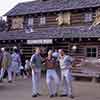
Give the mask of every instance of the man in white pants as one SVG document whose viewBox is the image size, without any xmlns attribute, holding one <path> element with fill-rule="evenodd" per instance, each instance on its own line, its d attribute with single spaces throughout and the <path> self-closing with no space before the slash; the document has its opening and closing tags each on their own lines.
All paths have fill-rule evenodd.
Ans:
<svg viewBox="0 0 100 100">
<path fill-rule="evenodd" d="M 0 73 L 0 81 L 2 82 L 3 77 L 6 70 L 8 71 L 8 69 L 11 65 L 11 56 L 9 52 L 8 53 L 9 49 L 7 48 L 2 48 L 1 50 L 3 54 L 2 62 L 1 65 L 2 67 Z M 9 81 L 9 75 L 8 77 L 8 83 Z"/>
<path fill-rule="evenodd" d="M 32 97 L 35 97 L 40 96 L 40 87 L 41 83 L 40 85 L 41 79 L 41 72 L 42 62 L 42 58 L 40 54 L 40 48 L 36 48 L 35 51 L 35 52 L 32 56 L 30 61 L 32 69 Z"/>
<path fill-rule="evenodd" d="M 67 96 L 71 98 L 73 98 L 72 89 L 72 78 L 71 74 L 72 62 L 73 60 L 71 56 L 67 55 L 66 56 L 64 52 L 61 48 L 59 51 L 59 60 L 61 71 L 61 78 L 63 82 L 64 80 L 64 87 L 63 91 L 64 93 L 60 95 L 63 96 Z"/>
</svg>

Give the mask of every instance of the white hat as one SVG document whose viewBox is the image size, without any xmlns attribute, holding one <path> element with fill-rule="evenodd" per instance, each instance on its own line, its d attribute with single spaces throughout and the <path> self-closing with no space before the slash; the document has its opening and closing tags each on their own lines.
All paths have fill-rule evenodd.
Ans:
<svg viewBox="0 0 100 100">
<path fill-rule="evenodd" d="M 14 45 L 13 49 L 17 49 L 16 45 L 15 47 Z"/>
<path fill-rule="evenodd" d="M 5 51 L 5 48 L 3 47 L 2 46 L 1 51 Z"/>
</svg>

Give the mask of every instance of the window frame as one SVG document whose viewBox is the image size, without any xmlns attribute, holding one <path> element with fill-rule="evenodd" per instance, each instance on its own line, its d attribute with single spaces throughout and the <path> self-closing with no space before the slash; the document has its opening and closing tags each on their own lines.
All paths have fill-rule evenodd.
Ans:
<svg viewBox="0 0 100 100">
<path fill-rule="evenodd" d="M 93 13 L 91 12 L 87 12 L 85 13 L 84 14 L 84 22 L 92 22 L 93 20 Z M 91 19 L 90 20 L 90 18 L 91 18 Z"/>
<path fill-rule="evenodd" d="M 46 25 L 46 17 L 45 16 L 41 16 L 39 19 L 39 25 Z"/>
<path fill-rule="evenodd" d="M 32 27 L 34 26 L 34 18 L 32 17 L 28 17 L 27 22 L 27 26 Z"/>
<path fill-rule="evenodd" d="M 97 58 L 98 56 L 98 47 L 96 46 L 89 46 L 85 47 L 85 57 L 88 58 Z M 88 57 L 87 54 L 88 54 L 87 51 L 88 48 L 92 48 L 90 49 L 96 48 L 96 52 L 94 53 L 96 53 L 96 57 L 91 57 L 93 56 Z M 93 52 L 90 52 L 90 54 L 93 54 Z"/>
</svg>

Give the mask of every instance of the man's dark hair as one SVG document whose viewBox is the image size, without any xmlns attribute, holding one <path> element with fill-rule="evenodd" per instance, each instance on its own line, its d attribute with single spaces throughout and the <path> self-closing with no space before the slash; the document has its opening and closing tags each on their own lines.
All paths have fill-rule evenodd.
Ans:
<svg viewBox="0 0 100 100">
<path fill-rule="evenodd" d="M 9 52 L 9 48 L 5 48 L 5 51 Z"/>
<path fill-rule="evenodd" d="M 13 50 L 16 54 L 18 51 L 17 49 L 13 49 Z"/>
</svg>

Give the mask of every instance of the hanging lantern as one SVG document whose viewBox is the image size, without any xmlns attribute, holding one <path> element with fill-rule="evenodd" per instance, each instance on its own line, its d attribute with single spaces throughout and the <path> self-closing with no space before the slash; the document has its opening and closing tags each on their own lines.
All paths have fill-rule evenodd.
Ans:
<svg viewBox="0 0 100 100">
<path fill-rule="evenodd" d="M 17 41 L 15 40 L 14 40 L 15 42 Z"/>
<path fill-rule="evenodd" d="M 64 38 L 61 40 L 65 41 L 65 38 Z"/>
<path fill-rule="evenodd" d="M 92 39 L 88 38 L 88 42 L 89 41 Z"/>
<path fill-rule="evenodd" d="M 96 40 L 100 41 L 100 38 L 99 38 Z"/>
<path fill-rule="evenodd" d="M 76 45 L 73 45 L 72 48 L 73 51 L 76 51 L 77 47 Z"/>
<path fill-rule="evenodd" d="M 75 39 L 71 38 L 71 42 L 72 41 Z"/>
<path fill-rule="evenodd" d="M 7 41 L 4 40 L 1 42 L 5 43 Z"/>
<path fill-rule="evenodd" d="M 20 41 L 23 42 L 23 40 Z"/>
<path fill-rule="evenodd" d="M 57 39 L 54 39 L 54 41 L 57 41 Z"/>
<path fill-rule="evenodd" d="M 82 41 L 82 38 L 79 38 L 79 41 Z"/>
</svg>

